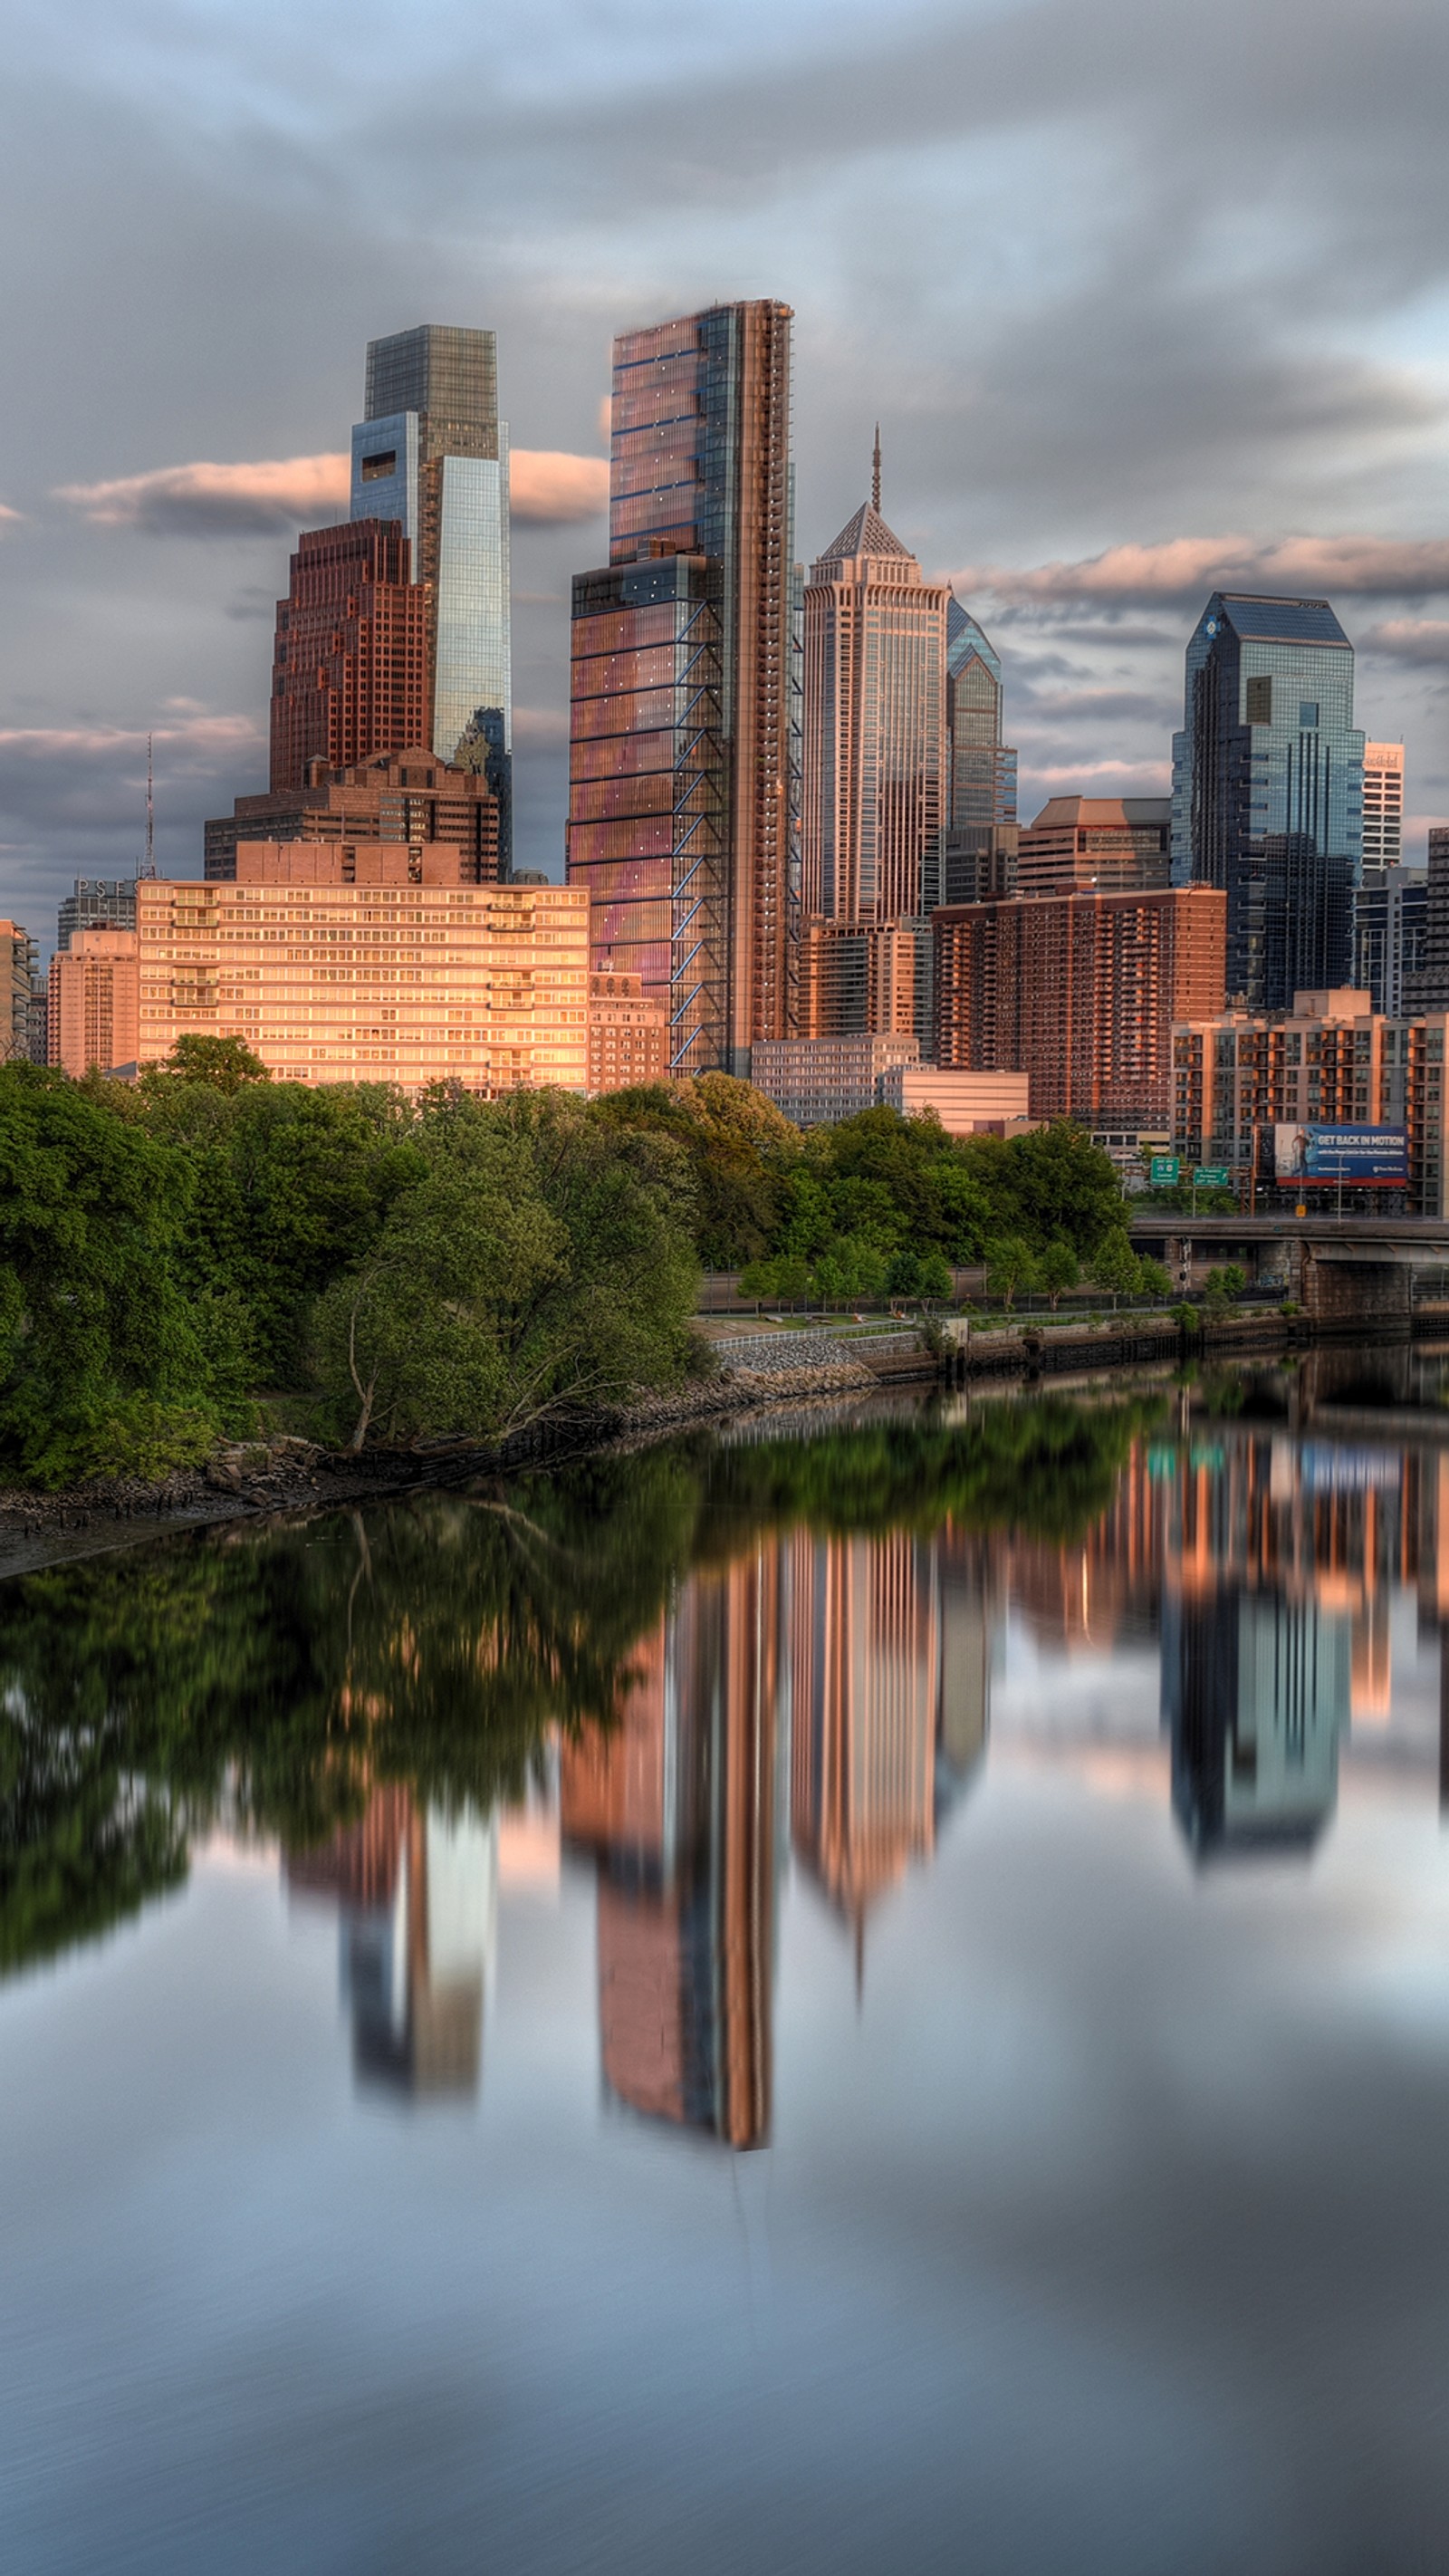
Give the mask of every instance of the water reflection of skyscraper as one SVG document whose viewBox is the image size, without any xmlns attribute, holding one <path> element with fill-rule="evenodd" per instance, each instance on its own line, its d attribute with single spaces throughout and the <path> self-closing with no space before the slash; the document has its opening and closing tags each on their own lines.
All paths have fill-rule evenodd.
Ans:
<svg viewBox="0 0 1449 2576">
<path fill-rule="evenodd" d="M 770 2119 L 772 1988 L 786 1793 L 794 1845 L 857 1927 L 872 1900 L 933 1846 L 941 1808 L 973 1771 L 985 1743 L 990 1639 L 983 1566 L 972 1543 L 927 1545 L 902 1534 L 840 1540 L 802 1532 L 766 1540 L 726 1569 L 696 1572 L 645 1647 L 617 1729 L 563 1748 L 562 1825 L 569 1846 L 596 1856 L 601 2067 L 612 2096 L 645 2114 L 712 2132 L 738 2148 L 763 2143 Z"/>
<path fill-rule="evenodd" d="M 471 2094 L 478 2088 L 484 1992 L 496 1942 L 497 1820 L 466 1808 L 454 1815 L 418 1806 L 408 1788 L 394 1785 L 374 1789 L 359 1824 L 341 1829 L 320 1850 L 287 1853 L 284 1866 L 290 1890 L 335 1899 L 339 1905 L 342 1989 L 351 2013 L 355 2068 L 360 2078 L 414 2094 Z"/>
<path fill-rule="evenodd" d="M 1163 1710 L 1172 1737 L 1173 1804 L 1186 1840 L 1201 1858 L 1248 1849 L 1310 1848 L 1336 1804 L 1338 1739 L 1349 1718 L 1351 1621 L 1314 1600 L 1232 1586 L 1206 1595 L 1170 1594 L 1163 1623 Z"/>
</svg>

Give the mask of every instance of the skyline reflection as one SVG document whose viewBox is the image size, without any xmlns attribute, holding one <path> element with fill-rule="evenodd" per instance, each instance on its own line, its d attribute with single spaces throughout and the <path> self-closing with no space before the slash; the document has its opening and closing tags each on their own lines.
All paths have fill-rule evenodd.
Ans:
<svg viewBox="0 0 1449 2576">
<path fill-rule="evenodd" d="M 1331 1833 L 1345 1756 L 1423 1780 L 1425 1796 L 1449 1799 L 1449 1448 L 1338 1428 L 1334 1370 L 1317 1356 L 1294 1368 L 1094 1398 L 996 1396 L 744 1431 L 487 1492 L 137 1555 L 134 1569 L 70 1567 L 0 1593 L 9 1776 L 0 1884 L 1 1967 L 11 1972 L 90 1936 L 183 1883 L 189 1844 L 217 1824 L 247 1840 L 275 1834 L 290 1902 L 336 1908 L 341 1999 L 357 2085 L 427 2102 L 478 2096 L 500 1940 L 501 1851 L 592 1873 L 597 2062 L 605 2099 L 629 2114 L 748 2150 L 771 2136 L 780 1914 L 790 1878 L 814 1890 L 863 1989 L 873 1925 L 991 1776 L 994 1699 L 1011 1675 L 1005 1754 L 1070 1761 L 1091 1748 L 1143 1743 L 1143 1708 L 1112 1677 L 1152 1671 L 1174 1833 L 1195 1867 L 1307 1861 Z"/>
</svg>

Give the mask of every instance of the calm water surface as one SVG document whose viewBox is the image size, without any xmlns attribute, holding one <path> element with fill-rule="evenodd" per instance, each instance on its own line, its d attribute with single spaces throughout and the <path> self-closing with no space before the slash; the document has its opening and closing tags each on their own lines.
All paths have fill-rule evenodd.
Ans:
<svg viewBox="0 0 1449 2576">
<path fill-rule="evenodd" d="M 1440 1623 L 1449 1612 L 1449 1447 L 1369 1408 L 1386 1390 L 1306 1370 L 1236 1384 L 815 1416 L 535 1480 L 116 1554 L 0 1587 L 0 2519 L 7 2571 L 617 2571 L 1257 2571 L 1312 2576 L 1449 2568 L 1449 1841 L 1441 1822 Z"/>
</svg>

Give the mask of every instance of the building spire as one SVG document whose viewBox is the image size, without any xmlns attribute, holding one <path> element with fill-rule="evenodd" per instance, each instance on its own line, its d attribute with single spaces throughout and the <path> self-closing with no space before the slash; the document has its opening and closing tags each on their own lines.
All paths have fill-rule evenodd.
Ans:
<svg viewBox="0 0 1449 2576">
<path fill-rule="evenodd" d="M 881 459 L 880 426 L 878 421 L 875 426 L 875 435 L 873 453 L 872 484 L 872 507 L 878 517 L 880 513 L 881 503 Z"/>
</svg>

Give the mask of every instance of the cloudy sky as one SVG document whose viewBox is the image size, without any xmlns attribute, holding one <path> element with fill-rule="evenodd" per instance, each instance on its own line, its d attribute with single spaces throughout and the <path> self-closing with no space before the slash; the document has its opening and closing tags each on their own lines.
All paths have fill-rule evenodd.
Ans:
<svg viewBox="0 0 1449 2576">
<path fill-rule="evenodd" d="M 368 337 L 426 319 L 493 326 L 516 451 L 515 624 L 521 859 L 560 872 L 568 574 L 603 551 L 601 411 L 613 332 L 721 297 L 778 294 L 795 306 L 799 552 L 818 552 L 864 495 L 873 420 L 882 419 L 887 516 L 933 572 L 949 572 L 1003 649 L 1027 815 L 1053 790 L 1160 786 L 1188 628 L 1212 581 L 1329 591 L 1359 647 L 1359 715 L 1371 733 L 1407 738 L 1412 848 L 1449 805 L 1449 163 L 1443 149 L 1449 14 L 1440 0 L 1215 0 L 968 0 L 884 10 L 859 0 L 742 0 L 687 12 L 658 0 L 313 0 L 122 0 L 10 0 L 0 159 L 7 210 L 0 460 L 0 905 L 46 935 L 68 879 L 130 868 L 141 842 L 146 729 L 156 730 L 159 862 L 171 874 L 199 866 L 201 818 L 266 780 L 263 734 L 273 606 L 294 529 L 331 516 Z"/>
</svg>

